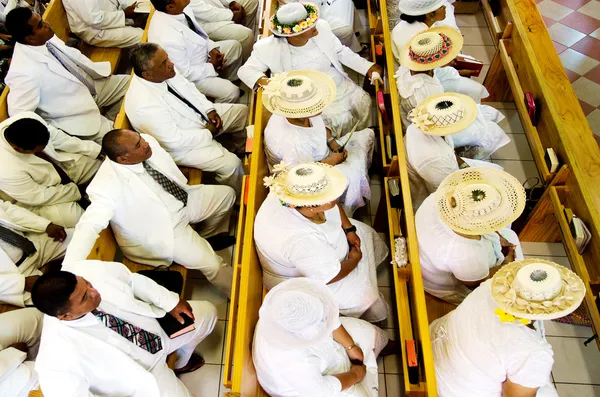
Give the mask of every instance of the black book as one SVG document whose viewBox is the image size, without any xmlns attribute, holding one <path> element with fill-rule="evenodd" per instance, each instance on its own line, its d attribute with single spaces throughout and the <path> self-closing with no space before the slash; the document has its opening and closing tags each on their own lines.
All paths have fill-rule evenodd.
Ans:
<svg viewBox="0 0 600 397">
<path fill-rule="evenodd" d="M 194 330 L 195 330 L 194 320 L 193 320 L 187 315 L 182 313 L 181 316 L 184 320 L 184 324 L 182 324 L 174 318 L 171 314 L 167 313 L 164 317 L 156 319 L 163 329 L 169 336 L 170 339 L 172 339 L 185 334 Z"/>
</svg>

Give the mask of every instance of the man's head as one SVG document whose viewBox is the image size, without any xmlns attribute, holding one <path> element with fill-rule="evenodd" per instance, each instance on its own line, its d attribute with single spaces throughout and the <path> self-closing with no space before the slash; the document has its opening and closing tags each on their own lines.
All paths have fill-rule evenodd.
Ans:
<svg viewBox="0 0 600 397">
<path fill-rule="evenodd" d="M 44 44 L 53 37 L 54 32 L 50 24 L 43 20 L 39 14 L 35 13 L 28 8 L 24 7 L 20 7 L 14 9 L 7 14 L 5 25 L 7 30 L 18 43 L 35 46 L 40 46 Z"/>
<path fill-rule="evenodd" d="M 98 291 L 85 279 L 72 273 L 64 271 L 57 271 L 48 273 L 41 276 L 34 284 L 31 293 L 32 300 L 36 308 L 47 315 L 68 321 L 77 319 L 97 308 L 101 301 L 101 297 Z"/>
<path fill-rule="evenodd" d="M 184 8 L 190 4 L 190 0 L 150 0 L 157 11 L 161 11 L 171 15 L 178 15 L 183 13 Z"/>
<path fill-rule="evenodd" d="M 131 130 L 123 129 L 109 131 L 103 138 L 102 145 L 103 151 L 109 159 L 117 163 L 129 165 L 140 163 L 148 159 L 152 156 L 152 150 L 150 146 L 139 133 Z"/>
<path fill-rule="evenodd" d="M 152 43 L 144 43 L 138 45 L 131 50 L 130 55 L 130 62 L 136 75 L 148 81 L 156 83 L 161 83 L 176 76 L 174 63 L 170 61 L 166 52 L 159 45 Z"/>
<path fill-rule="evenodd" d="M 5 139 L 15 151 L 25 154 L 33 154 L 42 152 L 48 143 L 49 142 L 50 134 L 46 126 L 38 120 L 30 118 L 21 118 L 13 123 L 5 129 L 4 134 Z"/>
</svg>

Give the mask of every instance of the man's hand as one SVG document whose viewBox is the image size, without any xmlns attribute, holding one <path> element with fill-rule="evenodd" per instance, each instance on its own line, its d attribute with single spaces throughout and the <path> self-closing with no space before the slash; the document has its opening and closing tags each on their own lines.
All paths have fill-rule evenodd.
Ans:
<svg viewBox="0 0 600 397">
<path fill-rule="evenodd" d="M 381 77 L 383 78 L 383 69 L 380 65 L 376 64 L 374 64 L 367 72 L 366 76 L 370 79 L 371 79 L 372 75 L 374 72 L 378 72 Z"/>
<path fill-rule="evenodd" d="M 243 10 L 231 10 L 233 14 L 232 21 L 236 24 L 242 24 L 243 21 L 245 17 L 245 14 Z"/>
<path fill-rule="evenodd" d="M 220 52 L 218 48 L 213 48 L 209 53 L 209 61 L 213 66 L 216 71 L 221 71 L 225 62 L 224 54 Z"/>
<path fill-rule="evenodd" d="M 31 292 L 32 288 L 34 284 L 40 276 L 30 276 L 25 278 L 25 285 L 24 290 L 27 292 Z"/>
<path fill-rule="evenodd" d="M 137 6 L 137 1 L 131 5 L 124 9 L 124 11 L 126 18 L 134 18 L 135 16 L 135 10 Z"/>
<path fill-rule="evenodd" d="M 347 233 L 346 236 L 348 243 L 350 246 L 360 250 L 360 246 L 361 242 L 360 238 L 357 234 L 356 232 L 349 232 L 351 233 Z"/>
<path fill-rule="evenodd" d="M 209 120 L 209 124 L 210 124 L 215 127 L 214 128 L 216 133 L 220 132 L 222 128 L 222 120 L 216 111 L 215 109 L 207 114 L 207 116 Z M 213 132 L 212 130 L 211 128 L 211 132 Z M 214 137 L 215 133 L 213 133 Z"/>
<path fill-rule="evenodd" d="M 364 361 L 364 354 L 362 350 L 358 345 L 354 345 L 351 350 L 347 350 L 347 354 L 350 360 L 354 363 L 358 363 L 362 364 Z"/>
<path fill-rule="evenodd" d="M 0 39 L 1 39 L 5 41 L 10 41 L 12 38 L 12 36 L 8 34 L 4 34 L 0 33 Z"/>
<path fill-rule="evenodd" d="M 236 10 L 244 10 L 243 6 L 239 3 L 235 1 L 231 1 L 229 4 L 229 9 L 233 11 Z"/>
<path fill-rule="evenodd" d="M 193 314 L 192 309 L 188 302 L 186 300 L 180 299 L 177 305 L 169 312 L 179 323 L 184 324 L 184 320 L 181 316 L 182 312 L 188 316 L 193 320 L 195 320 L 195 318 Z"/>
<path fill-rule="evenodd" d="M 61 226 L 51 223 L 47 226 L 47 227 L 45 231 L 48 236 L 54 239 L 54 241 L 58 241 L 61 242 L 65 240 L 67 235 L 66 234 L 65 229 Z"/>
</svg>

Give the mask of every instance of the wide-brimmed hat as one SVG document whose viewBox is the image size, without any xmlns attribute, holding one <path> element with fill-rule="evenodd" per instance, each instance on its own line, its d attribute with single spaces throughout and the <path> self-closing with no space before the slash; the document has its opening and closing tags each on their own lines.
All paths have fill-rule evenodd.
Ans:
<svg viewBox="0 0 600 397">
<path fill-rule="evenodd" d="M 446 0 L 400 0 L 398 3 L 398 9 L 401 14 L 416 16 L 424 15 L 431 12 L 435 11 L 441 7 L 446 4 Z"/>
<path fill-rule="evenodd" d="M 313 345 L 331 336 L 333 331 L 339 326 L 339 306 L 334 295 L 324 283 L 307 278 L 293 278 L 279 284 L 269 291 L 265 298 L 259 311 L 259 317 L 262 324 L 269 331 L 269 342 L 280 348 L 287 349 L 306 347 Z"/>
<path fill-rule="evenodd" d="M 541 259 L 531 258 L 510 263 L 503 266 L 493 277 L 491 283 L 491 294 L 496 304 L 504 311 L 516 317 L 532 320 L 550 320 L 566 316 L 578 308 L 584 299 L 586 288 L 580 277 L 570 270 L 553 262 Z"/>
<path fill-rule="evenodd" d="M 292 205 L 296 207 L 318 206 L 333 202 L 339 198 L 344 192 L 347 186 L 347 180 L 344 174 L 337 169 L 327 164 L 316 162 L 311 162 L 298 165 L 290 169 L 283 163 L 279 164 L 274 167 L 274 171 L 275 175 L 264 178 L 265 185 L 270 187 L 271 191 L 275 193 L 281 202 L 287 205 Z"/>
<path fill-rule="evenodd" d="M 316 23 L 319 18 L 319 9 L 315 4 L 306 2 L 299 2 L 286 4 L 280 7 L 277 11 L 270 19 L 270 23 L 269 27 L 272 33 L 277 36 L 286 37 L 296 36 L 315 26 Z"/>
<path fill-rule="evenodd" d="M 468 235 L 480 235 L 497 231 L 508 225 L 518 218 L 524 209 L 526 200 L 525 190 L 522 185 L 516 178 L 504 171 L 489 167 L 469 167 L 453 172 L 443 180 L 434 194 L 436 208 L 441 220 L 454 231 L 460 233 Z"/>
<path fill-rule="evenodd" d="M 268 85 L 263 90 L 263 104 L 270 112 L 288 118 L 300 118 L 311 117 L 321 113 L 335 98 L 336 90 L 335 82 L 327 74 L 313 70 L 296 70 L 291 72 L 281 73 L 276 75 L 271 78 Z"/>
<path fill-rule="evenodd" d="M 463 46 L 463 37 L 459 31 L 453 28 L 444 26 L 430 28 L 417 34 L 411 38 L 403 49 L 400 55 L 400 61 L 401 65 L 413 71 L 427 71 L 447 65 L 458 56 Z"/>
<path fill-rule="evenodd" d="M 450 135 L 461 131 L 471 125 L 476 119 L 478 112 L 478 108 L 476 102 L 469 96 L 457 93 L 448 92 L 440 94 L 432 95 L 423 101 L 408 113 L 409 120 L 425 134 L 440 136 Z"/>
</svg>

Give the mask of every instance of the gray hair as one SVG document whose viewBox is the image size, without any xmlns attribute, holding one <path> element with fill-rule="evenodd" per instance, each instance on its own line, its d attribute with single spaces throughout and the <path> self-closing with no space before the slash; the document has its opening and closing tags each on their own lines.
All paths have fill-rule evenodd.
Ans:
<svg viewBox="0 0 600 397">
<path fill-rule="evenodd" d="M 142 77 L 142 73 L 148 70 L 150 62 L 153 58 L 157 51 L 161 48 L 158 44 L 152 43 L 141 43 L 132 48 L 129 55 L 129 59 L 130 63 L 133 67 L 134 72 L 137 76 Z"/>
</svg>

